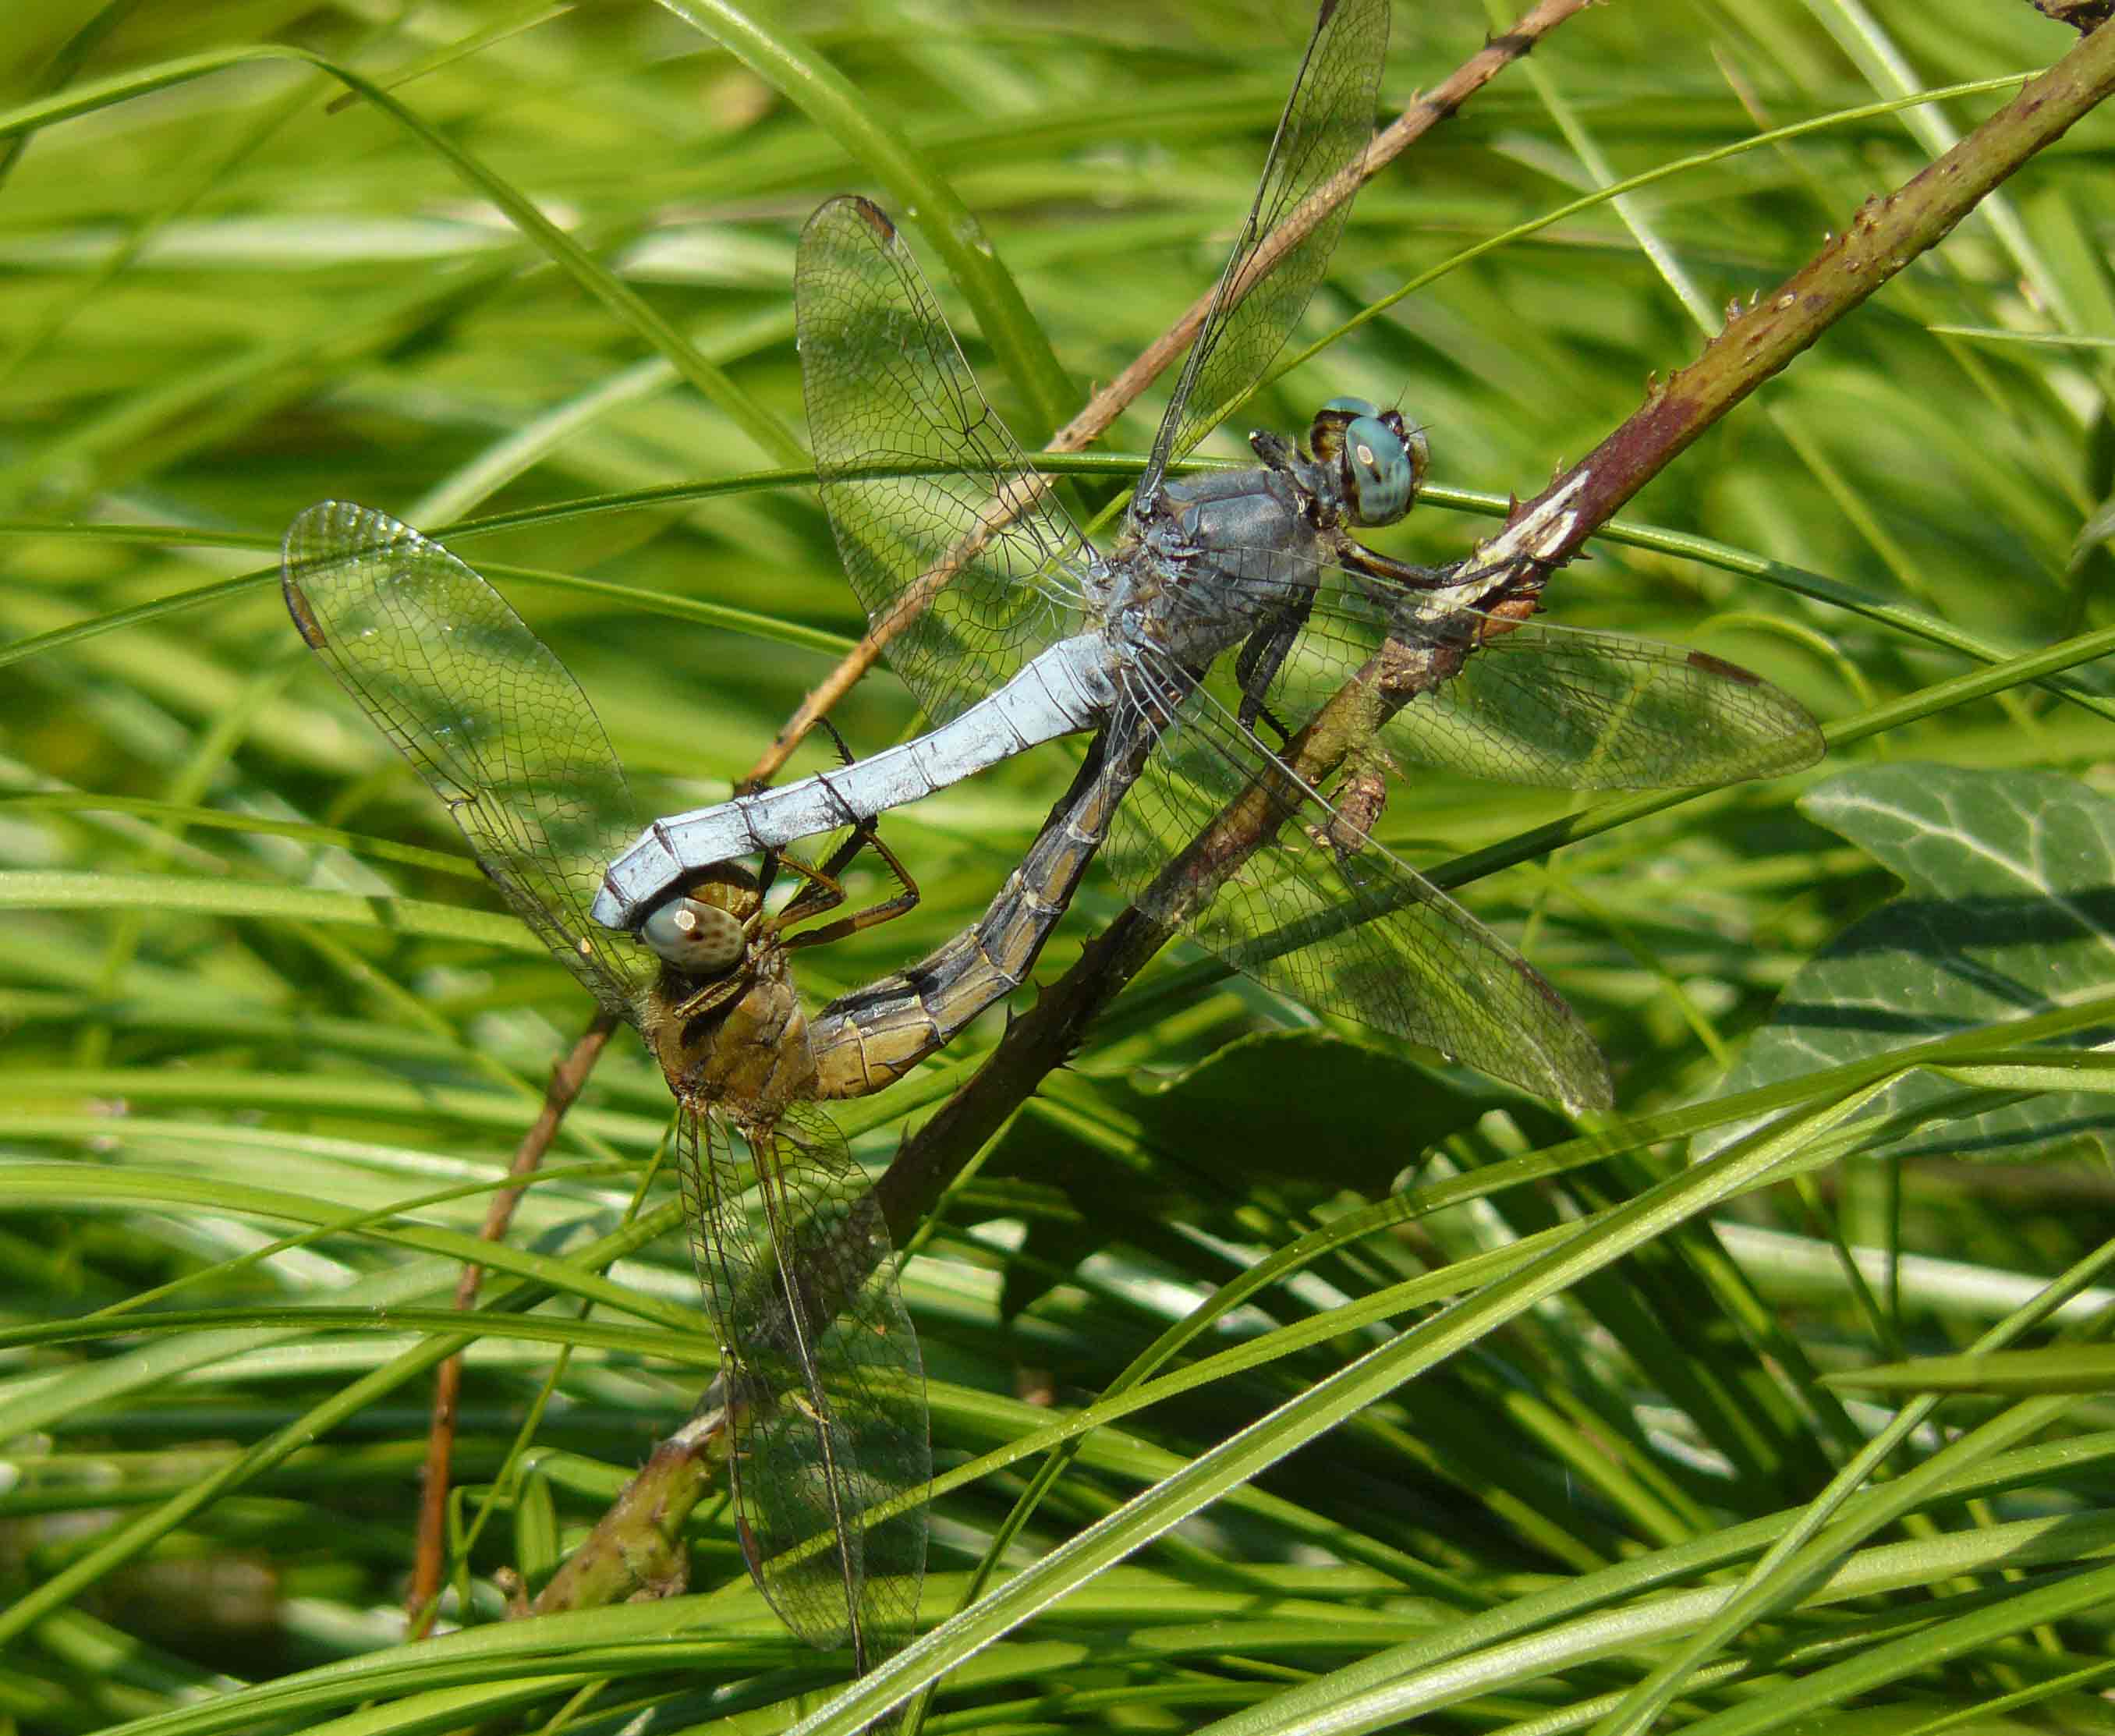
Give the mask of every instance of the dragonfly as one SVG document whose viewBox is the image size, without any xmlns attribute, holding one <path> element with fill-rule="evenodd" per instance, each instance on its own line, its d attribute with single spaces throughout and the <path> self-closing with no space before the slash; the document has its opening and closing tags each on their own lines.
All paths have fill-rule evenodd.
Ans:
<svg viewBox="0 0 2115 1736">
<path fill-rule="evenodd" d="M 568 670 L 484 578 L 438 544 L 374 509 L 326 501 L 297 517 L 284 540 L 282 590 L 301 636 L 443 803 L 505 900 L 610 1014 L 637 1027 L 677 1098 L 676 1150 L 695 1260 L 718 1338 L 723 1371 L 700 1408 L 726 1410 L 736 1524 L 759 1589 L 795 1633 L 822 1646 L 849 1646 L 862 1673 L 912 1632 L 926 1546 L 923 1510 L 868 1517 L 929 1480 L 930 1457 L 918 1341 L 899 1294 L 883 1210 L 819 1103 L 880 1090 L 1019 985 L 1106 831 L 1122 780 L 1084 774 L 983 920 L 917 965 L 833 1002 L 808 1022 L 791 978 L 792 954 L 905 912 L 918 895 L 908 874 L 867 825 L 815 866 L 774 851 L 757 870 L 729 863 L 700 870 L 634 935 L 612 935 L 585 914 L 611 854 L 638 826 L 624 773 L 590 700 Z M 842 916 L 842 873 L 865 848 L 877 851 L 902 889 L 888 902 Z M 774 911 L 765 902 L 782 872 L 797 889 Z"/>
<path fill-rule="evenodd" d="M 657 821 L 611 864 L 590 914 L 616 930 L 647 922 L 681 876 L 908 803 L 1046 740 L 1100 728 L 1140 774 L 1116 818 L 1107 861 L 1127 892 L 1271 988 L 1419 1042 L 1574 1109 L 1607 1106 L 1613 1094 L 1601 1053 L 1562 997 L 1507 945 L 1372 837 L 1392 780 L 1411 765 L 1581 790 L 1708 785 L 1792 770 L 1820 756 L 1819 731 L 1796 700 L 1732 664 L 1677 647 L 1525 622 L 1537 595 L 1465 591 L 1449 569 L 1417 567 L 1365 546 L 1351 533 L 1401 521 L 1425 483 L 1429 447 L 1397 410 L 1339 397 L 1317 411 L 1303 446 L 1273 431 L 1249 436 L 1255 467 L 1172 477 L 1168 469 L 1260 381 L 1321 279 L 1349 209 L 1344 187 L 1369 135 L 1390 18 L 1388 0 L 1324 0 L 1277 131 L 1255 200 L 1185 363 L 1110 551 L 1098 552 L 989 405 L 911 251 L 879 207 L 852 195 L 825 203 L 803 229 L 795 277 L 800 359 L 820 489 L 848 576 L 892 662 L 936 727 L 850 768 Z M 1376 664 L 1424 670 L 1327 788 L 1295 777 L 1283 756 L 1294 727 Z M 1263 843 L 1204 899 L 1167 889 L 1191 838 L 1246 797 L 1272 810 Z"/>
</svg>

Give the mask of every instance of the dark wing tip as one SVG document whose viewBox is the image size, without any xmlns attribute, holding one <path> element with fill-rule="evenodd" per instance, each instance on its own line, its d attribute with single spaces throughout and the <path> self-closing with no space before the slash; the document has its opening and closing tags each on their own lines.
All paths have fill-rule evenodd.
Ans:
<svg viewBox="0 0 2115 1736">
<path fill-rule="evenodd" d="M 897 237 L 896 226 L 881 207 L 861 195 L 840 195 L 825 201 L 813 213 L 804 227 L 804 233 L 836 221 L 840 214 L 847 211 L 868 226 L 884 247 L 894 242 Z"/>
<path fill-rule="evenodd" d="M 291 572 L 282 573 L 282 595 L 291 617 L 300 635 L 311 650 L 320 652 L 327 649 L 328 639 L 305 595 Z"/>
<path fill-rule="evenodd" d="M 1708 675 L 1737 684 L 1753 687 L 1764 685 L 1762 678 L 1741 666 L 1702 650 L 1692 650 L 1687 653 L 1687 661 L 1691 666 Z"/>
<path fill-rule="evenodd" d="M 282 544 L 282 591 L 289 614 L 305 642 L 314 650 L 325 650 L 329 641 L 301 582 L 300 574 L 315 570 L 323 558 L 336 553 L 338 539 L 328 534 L 333 521 L 342 509 L 342 503 L 327 500 L 303 510 L 289 525 Z"/>
<path fill-rule="evenodd" d="M 1553 1027 L 1572 1039 L 1569 1054 L 1544 1050 L 1541 1055 L 1547 1077 L 1540 1088 L 1561 1103 L 1567 1111 L 1609 1110 L 1614 1105 L 1613 1083 L 1604 1057 L 1578 1019 L 1576 1012 L 1548 979 L 1525 959 L 1514 953 L 1508 960 L 1515 972 L 1542 1002 L 1553 1017 Z"/>
</svg>

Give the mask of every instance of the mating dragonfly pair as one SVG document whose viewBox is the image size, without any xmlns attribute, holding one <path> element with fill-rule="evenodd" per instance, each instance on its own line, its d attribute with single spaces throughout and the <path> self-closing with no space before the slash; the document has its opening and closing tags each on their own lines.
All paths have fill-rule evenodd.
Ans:
<svg viewBox="0 0 2115 1736">
<path fill-rule="evenodd" d="M 839 770 L 655 823 L 638 837 L 619 763 L 578 684 L 482 579 L 437 545 L 377 513 L 331 503 L 302 515 L 287 540 L 285 592 L 302 633 L 446 803 L 506 898 L 609 1010 L 638 1026 L 669 1078 L 699 1265 L 719 1336 L 736 1511 L 759 1587 L 793 1629 L 820 1644 L 850 1643 L 863 1669 L 910 1631 L 924 1559 L 922 1516 L 872 1514 L 926 1479 L 929 1466 L 915 1341 L 896 1293 L 883 1215 L 817 1102 L 879 1088 L 1016 986 L 1098 850 L 1128 893 L 1250 973 L 1319 1009 L 1350 1014 L 1576 1109 L 1606 1105 L 1612 1091 L 1599 1050 L 1562 997 L 1512 950 L 1370 836 L 1392 777 L 1410 765 L 1585 790 L 1706 784 L 1797 769 L 1819 756 L 1819 734 L 1797 703 L 1740 669 L 1681 650 L 1525 623 L 1534 604 L 1366 549 L 1351 533 L 1401 519 L 1424 480 L 1425 443 L 1397 412 L 1337 398 L 1319 411 L 1305 443 L 1255 434 L 1255 467 L 1174 478 L 1168 473 L 1260 379 L 1299 319 L 1340 234 L 1377 102 L 1388 0 L 1324 0 L 1247 219 L 1176 388 L 1111 552 L 1098 553 L 987 404 L 911 254 L 879 209 L 857 197 L 832 200 L 805 226 L 795 269 L 799 349 L 819 483 L 848 575 L 888 654 L 936 727 L 928 735 Z M 1089 767 L 980 925 L 923 963 L 804 1019 L 789 970 L 791 952 L 895 912 L 905 899 L 792 933 L 841 902 L 837 877 L 886 811 L 1058 734 L 1099 731 Z M 1349 693 L 1360 700 L 1333 781 L 1305 783 L 1287 764 L 1301 725 Z M 1238 861 L 1191 848 L 1219 815 L 1246 802 L 1263 818 Z M 814 866 L 784 854 L 787 845 L 850 824 L 849 842 Z M 803 884 L 775 915 L 764 902 L 769 878 L 790 870 Z"/>
</svg>

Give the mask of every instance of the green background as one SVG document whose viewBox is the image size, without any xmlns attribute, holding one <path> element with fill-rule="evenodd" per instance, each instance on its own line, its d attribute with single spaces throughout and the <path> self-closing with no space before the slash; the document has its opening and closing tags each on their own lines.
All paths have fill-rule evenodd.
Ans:
<svg viewBox="0 0 2115 1736">
<path fill-rule="evenodd" d="M 696 1531 L 700 1591 L 534 1625 L 499 1622 L 493 1569 L 534 1578 L 685 1411 L 712 1361 L 678 1237 L 662 1233 L 601 1292 L 473 1353 L 459 1472 L 496 1515 L 469 1550 L 463 1637 L 392 1650 L 423 1433 L 424 1377 L 397 1361 L 438 1341 L 372 1310 L 440 1306 L 481 1196 L 425 1202 L 495 1173 L 584 999 L 506 916 L 443 815 L 291 631 L 274 551 L 292 515 L 328 496 L 402 517 L 490 575 L 580 677 L 651 812 L 723 795 L 861 626 L 809 485 L 789 297 L 800 223 L 823 197 L 852 188 L 896 205 L 995 403 L 1033 446 L 1212 280 L 1238 223 L 1310 20 L 1296 5 L 903 5 L 759 11 L 741 47 L 778 87 L 668 12 L 649 7 L 63 6 L 20 0 L 0 28 L 0 1302 L 12 1326 L 48 1330 L 183 1279 L 172 1320 L 82 1319 L 77 1335 L 0 1349 L 0 1711 L 25 1728 L 178 1730 L 548 1720 L 577 1692 L 570 1729 L 652 1700 L 670 1724 L 749 1708 L 758 1730 L 823 1703 L 844 1663 L 787 1636 L 748 1589 L 723 1513 Z M 1892 1417 L 1817 1384 L 1867 1363 L 1964 1348 L 2094 1246 L 2110 1215 L 2097 1101 L 2098 892 L 2111 828 L 2092 787 L 2115 739 L 2090 668 L 2083 704 L 2026 687 L 1963 707 L 1917 696 L 1990 660 L 2107 626 L 2115 122 L 2098 115 L 1712 432 L 1556 579 L 1551 617 L 1705 649 L 1757 669 L 1854 734 L 1860 719 L 1904 714 L 1822 767 L 1634 820 L 1478 879 L 1461 895 L 1529 955 L 1608 1051 L 1620 1107 L 1599 1141 L 1473 1075 L 1438 1068 L 1170 951 L 948 1201 L 903 1275 L 934 1390 L 936 1460 L 950 1471 L 1007 1449 L 939 1499 L 924 1614 L 946 1615 L 1035 1461 L 1013 1444 L 1090 1404 L 1165 1329 L 1264 1256 L 1300 1250 L 1301 1275 L 1195 1325 L 1163 1370 L 1240 1353 L 1119 1417 L 1112 1406 L 1003 1559 L 1028 1588 L 983 1633 L 942 1642 L 940 1709 L 966 1727 L 1295 1728 L 1387 1684 L 1399 1696 L 1340 1727 L 1587 1728 L 1713 1610 L 1656 1594 L 1720 1591 Z M 1301 338 L 1405 297 L 1265 388 L 1246 424 L 1301 428 L 1333 394 L 1397 402 L 1429 432 L 1436 485 L 1391 551 L 1452 560 L 1640 404 L 1649 379 L 1691 361 L 1729 302 L 1764 294 L 2011 91 L 1872 111 L 1912 90 L 2031 73 L 2075 39 L 2021 4 L 1641 3 L 1571 19 L 1361 194 Z M 2050 1698 L 2067 1718 L 2105 1715 L 2062 1694 L 2106 1651 L 2108 1592 L 2088 1558 L 2105 1544 L 2107 1369 L 2066 1363 L 2055 1391 L 1943 1414 L 1998 1432 L 1773 1569 L 1762 1624 L 1715 1636 L 1668 1716 L 1714 1731 L 1836 1716 L 1893 1731 L 1998 1695 Z M 818 1001 L 916 956 L 981 909 L 1070 778 L 1053 746 L 891 820 L 924 902 L 905 920 L 802 960 Z M 666 1121 L 660 1081 L 633 1047 L 612 1054 L 525 1207 L 516 1244 L 591 1292 L 578 1255 L 616 1229 Z M 1421 779 L 1383 835 L 1415 863 L 1441 869 L 1580 805 L 1549 793 Z M 1468 5 L 1399 6 L 1383 87 L 1392 112 L 1507 22 Z M 997 1020 L 893 1094 L 837 1114 L 878 1166 L 997 1034 Z M 1876 1045 L 1751 1041 L 1786 988 L 1893 1017 Z M 2042 921 L 1993 991 L 1989 839 L 2021 866 L 2005 921 Z M 885 673 L 837 714 L 856 751 L 913 727 Z M 1961 1032 L 1936 1086 L 1893 1090 L 1887 1058 Z M 1039 972 L 1047 978 L 1115 911 L 1092 878 Z M 1101 449 L 1119 480 L 1149 442 L 1150 393 Z M 1940 908 L 1904 941 L 1901 874 Z M 2027 1054 L 1985 1022 L 2040 1016 Z M 1649 186 L 1541 221 L 1627 176 Z M 1892 1458 L 1899 1477 L 1934 1454 L 1930 1433 Z M 305 1325 L 290 1311 L 351 1305 L 365 1316 Z"/>
</svg>

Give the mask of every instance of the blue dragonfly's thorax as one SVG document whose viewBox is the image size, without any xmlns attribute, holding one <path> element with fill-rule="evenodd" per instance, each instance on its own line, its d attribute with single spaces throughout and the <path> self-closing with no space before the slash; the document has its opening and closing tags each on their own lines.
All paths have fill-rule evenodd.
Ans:
<svg viewBox="0 0 2115 1736">
<path fill-rule="evenodd" d="M 1264 466 L 1242 471 L 1215 472 L 1167 481 L 1140 512 L 1112 563 L 1114 572 L 1113 637 L 1152 644 L 1186 667 L 1201 667 L 1310 594 L 1324 547 L 1306 480 L 1289 466 Z"/>
<path fill-rule="evenodd" d="M 1390 525 L 1407 512 L 1428 462 L 1424 439 L 1400 417 L 1356 398 L 1336 398 L 1318 411 L 1305 451 L 1279 434 L 1252 434 L 1257 466 L 1147 484 L 1113 558 L 1107 635 L 1113 643 L 1150 644 L 1193 671 L 1260 631 L 1281 642 L 1260 667 L 1273 668 L 1311 605 L 1320 568 L 1357 546 L 1348 541 L 1349 528 Z"/>
</svg>

